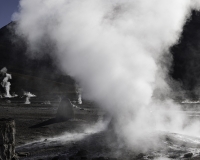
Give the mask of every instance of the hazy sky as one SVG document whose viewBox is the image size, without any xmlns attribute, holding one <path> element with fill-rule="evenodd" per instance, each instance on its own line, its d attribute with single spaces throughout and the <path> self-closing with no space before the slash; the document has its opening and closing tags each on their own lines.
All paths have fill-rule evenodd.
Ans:
<svg viewBox="0 0 200 160">
<path fill-rule="evenodd" d="M 0 28 L 1 28 L 11 22 L 11 18 L 13 13 L 18 10 L 18 6 L 19 0 L 0 0 Z"/>
</svg>

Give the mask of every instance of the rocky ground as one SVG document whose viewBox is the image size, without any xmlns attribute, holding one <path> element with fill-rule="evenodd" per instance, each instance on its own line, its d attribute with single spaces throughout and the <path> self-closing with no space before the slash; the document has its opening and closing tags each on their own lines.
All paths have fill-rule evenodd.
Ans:
<svg viewBox="0 0 200 160">
<path fill-rule="evenodd" d="M 144 153 L 139 153 L 129 149 L 117 138 L 110 127 L 108 118 L 106 118 L 105 113 L 90 103 L 84 103 L 83 105 L 79 105 L 78 108 L 74 108 L 75 114 L 75 118 L 73 119 L 63 121 L 55 119 L 56 112 L 58 107 L 58 102 L 52 102 L 48 104 L 39 102 L 35 102 L 29 105 L 26 105 L 21 102 L 12 100 L 9 101 L 5 100 L 1 101 L 0 110 L 0 118 L 11 118 L 15 119 L 16 125 L 16 152 L 21 160 L 106 160 L 123 160 L 146 159 L 185 159 L 200 160 L 200 139 L 193 137 L 169 133 L 158 133 L 162 140 L 163 146 L 158 150 L 154 150 Z"/>
</svg>

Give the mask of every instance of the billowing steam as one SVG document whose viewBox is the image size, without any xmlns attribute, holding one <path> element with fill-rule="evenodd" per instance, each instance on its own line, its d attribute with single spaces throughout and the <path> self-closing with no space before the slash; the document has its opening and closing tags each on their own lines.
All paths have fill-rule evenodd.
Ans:
<svg viewBox="0 0 200 160">
<path fill-rule="evenodd" d="M 1 94 L 1 98 L 2 96 L 8 98 L 11 98 L 12 97 L 10 93 L 10 89 L 11 83 L 9 82 L 10 78 L 11 80 L 12 78 L 11 74 L 8 74 L 7 72 L 7 68 L 5 67 L 1 69 L 0 72 L 2 80 L 1 85 L 4 89 L 5 91 L 6 92 L 2 95 Z"/>
<path fill-rule="evenodd" d="M 40 49 L 46 44 L 53 46 L 55 52 L 50 53 L 63 71 L 75 78 L 84 91 L 83 97 L 94 101 L 107 110 L 114 118 L 116 131 L 129 146 L 143 149 L 147 149 L 157 145 L 158 138 L 151 133 L 157 130 L 163 130 L 173 132 L 181 132 L 194 134 L 200 131 L 194 122 L 192 126 L 187 124 L 187 118 L 180 112 L 178 107 L 168 98 L 170 94 L 170 89 L 166 81 L 168 69 L 171 63 L 169 48 L 177 42 L 181 34 L 183 25 L 189 16 L 192 9 L 200 9 L 200 2 L 197 0 L 55 0 L 20 0 L 20 12 L 13 16 L 18 20 L 18 33 L 26 38 L 30 50 L 37 54 L 31 56 L 39 57 L 44 51 Z"/>
</svg>

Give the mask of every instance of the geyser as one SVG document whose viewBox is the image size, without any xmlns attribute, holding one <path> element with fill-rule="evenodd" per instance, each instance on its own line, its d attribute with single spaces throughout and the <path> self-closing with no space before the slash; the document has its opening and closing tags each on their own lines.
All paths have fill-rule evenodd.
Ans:
<svg viewBox="0 0 200 160">
<path fill-rule="evenodd" d="M 74 77 L 83 90 L 83 97 L 90 100 L 94 101 L 110 113 L 115 119 L 116 132 L 122 137 L 128 146 L 144 150 L 158 146 L 159 138 L 151 134 L 158 130 L 163 130 L 171 132 L 178 132 L 190 134 L 199 134 L 199 129 L 194 126 L 200 122 L 195 122 L 190 126 L 185 115 L 179 112 L 175 112 L 172 110 L 180 110 L 178 105 L 174 104 L 169 97 L 170 93 L 170 88 L 166 81 L 168 79 L 167 73 L 171 63 L 169 48 L 177 42 L 181 34 L 183 25 L 190 15 L 191 9 L 200 9 L 200 2 L 196 0 L 110 0 L 44 0 L 20 0 L 20 11 L 14 15 L 14 19 L 17 19 L 18 24 L 17 33 L 25 38 L 29 47 L 33 54 L 30 56 L 39 57 L 43 54 L 44 45 L 49 42 L 54 47 L 55 51 L 50 53 L 58 63 L 58 67 L 66 73 Z"/>
<path fill-rule="evenodd" d="M 35 97 L 37 96 L 29 92 L 24 91 L 25 100 L 24 104 L 31 104 L 30 99 L 31 97 Z"/>
<path fill-rule="evenodd" d="M 75 89 L 77 98 L 77 102 L 78 104 L 82 104 L 82 98 L 81 94 L 82 90 L 77 83 L 76 85 L 75 83 Z"/>
<path fill-rule="evenodd" d="M 11 80 L 12 78 L 11 74 L 8 74 L 7 72 L 7 68 L 5 67 L 1 69 L 0 73 L 3 79 L 1 83 L 1 86 L 4 88 L 5 92 L 3 95 L 3 97 L 10 98 L 12 97 L 10 93 L 10 87 L 11 83 L 9 82 L 10 78 Z"/>
</svg>

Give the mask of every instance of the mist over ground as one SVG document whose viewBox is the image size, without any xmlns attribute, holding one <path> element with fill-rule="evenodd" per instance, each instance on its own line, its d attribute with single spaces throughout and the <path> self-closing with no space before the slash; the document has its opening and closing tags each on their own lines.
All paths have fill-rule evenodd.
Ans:
<svg viewBox="0 0 200 160">
<path fill-rule="evenodd" d="M 177 43 L 183 30 L 183 26 L 190 16 L 193 9 L 199 10 L 200 4 L 197 0 L 152 0 L 146 1 L 144 0 L 126 1 L 87 0 L 83 1 L 77 0 L 72 1 L 68 0 L 49 0 L 45 1 L 39 0 L 20 0 L 20 12 L 14 15 L 14 19 L 17 19 L 18 26 L 16 32 L 27 41 L 28 48 L 31 52 L 31 57 L 38 58 L 42 57 L 44 53 L 52 56 L 55 62 L 62 72 L 68 74 L 76 80 L 80 84 L 84 91 L 83 95 L 85 99 L 94 101 L 108 112 L 114 118 L 116 132 L 126 143 L 128 147 L 144 150 L 155 147 L 159 147 L 159 137 L 155 132 L 159 130 L 171 132 L 175 132 L 193 135 L 199 135 L 198 121 L 188 124 L 188 118 L 182 113 L 178 112 L 174 112 L 174 110 L 180 111 L 178 104 L 175 104 L 171 98 L 171 89 L 168 83 L 172 83 L 168 77 L 168 73 L 172 63 L 170 48 Z M 50 45 L 53 49 L 48 54 L 45 50 L 45 45 Z"/>
</svg>

